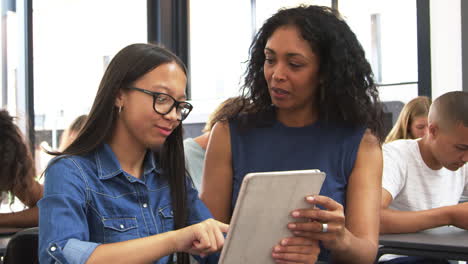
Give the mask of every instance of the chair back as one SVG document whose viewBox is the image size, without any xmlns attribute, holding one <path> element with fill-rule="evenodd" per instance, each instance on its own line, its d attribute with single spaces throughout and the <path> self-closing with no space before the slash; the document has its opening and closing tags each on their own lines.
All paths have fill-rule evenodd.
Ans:
<svg viewBox="0 0 468 264">
<path fill-rule="evenodd" d="M 33 264 L 35 263 L 39 263 L 38 258 L 38 233 L 39 231 L 37 227 L 31 228 L 20 231 L 14 235 L 8 243 L 5 254 L 4 260 L 4 264 L 10 264 L 29 263 Z"/>
</svg>

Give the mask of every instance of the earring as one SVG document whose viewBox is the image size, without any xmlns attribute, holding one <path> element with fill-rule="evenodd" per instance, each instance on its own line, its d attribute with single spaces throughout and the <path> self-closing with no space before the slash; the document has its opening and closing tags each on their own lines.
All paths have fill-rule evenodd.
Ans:
<svg viewBox="0 0 468 264">
<path fill-rule="evenodd" d="M 122 106 L 119 106 L 118 114 L 119 113 L 120 114 L 122 110 Z"/>
</svg>

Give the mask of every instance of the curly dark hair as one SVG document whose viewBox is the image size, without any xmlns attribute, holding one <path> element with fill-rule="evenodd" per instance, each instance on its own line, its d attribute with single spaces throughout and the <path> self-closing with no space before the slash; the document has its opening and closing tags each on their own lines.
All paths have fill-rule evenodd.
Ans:
<svg viewBox="0 0 468 264">
<path fill-rule="evenodd" d="M 317 54 L 320 60 L 319 71 L 321 82 L 316 100 L 318 106 L 320 119 L 329 122 L 342 122 L 355 126 L 363 126 L 369 128 L 382 142 L 384 137 L 382 118 L 382 107 L 374 81 L 371 67 L 365 57 L 364 51 L 355 35 L 336 10 L 321 6 L 306 6 L 302 5 L 294 8 L 281 9 L 265 22 L 254 38 L 249 50 L 250 58 L 247 64 L 246 74 L 242 91 L 242 96 L 252 103 L 252 109 L 255 114 L 271 112 L 272 104 L 263 70 L 265 60 L 264 49 L 268 40 L 279 26 L 293 25 L 297 27 L 301 33 L 303 39 L 309 43 L 313 52 Z M 260 114 L 256 119 L 249 118 L 248 126 L 255 126 L 255 123 L 263 123 L 265 116 Z"/>
<path fill-rule="evenodd" d="M 35 176 L 35 168 L 31 153 L 18 127 L 14 123 L 14 118 L 5 110 L 0 110 L 0 191 L 16 192 L 16 191 L 28 188 L 28 185 Z"/>
<path fill-rule="evenodd" d="M 222 121 L 227 121 L 233 114 L 237 114 L 241 108 L 244 110 L 248 103 L 244 98 L 240 97 L 230 97 L 218 105 L 216 109 L 209 116 L 204 128 L 203 128 L 202 132 L 210 132 L 216 123 Z"/>
</svg>

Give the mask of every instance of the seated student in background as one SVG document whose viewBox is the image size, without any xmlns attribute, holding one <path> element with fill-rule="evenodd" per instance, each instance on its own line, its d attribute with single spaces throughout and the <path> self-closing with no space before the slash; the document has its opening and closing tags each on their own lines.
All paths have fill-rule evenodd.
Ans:
<svg viewBox="0 0 468 264">
<path fill-rule="evenodd" d="M 395 124 L 390 132 L 386 138 L 385 143 L 388 143 L 400 139 L 413 139 L 422 138 L 426 134 L 427 130 L 427 119 L 431 103 L 431 99 L 425 96 L 420 96 L 413 99 L 405 105 L 401 111 L 399 116 Z"/>
<path fill-rule="evenodd" d="M 402 140 L 389 143 L 383 145 L 384 163 L 381 224 L 381 233 L 404 233 L 413 232 L 444 225 L 454 225 L 463 228 L 468 227 L 468 221 L 457 222 L 464 212 L 468 218 L 468 205 L 458 203 L 461 194 L 468 194 L 468 167 L 464 165 L 468 160 L 468 92 L 449 92 L 436 99 L 430 108 L 428 133 L 421 139 L 415 140 Z"/>
<path fill-rule="evenodd" d="M 75 118 L 69 127 L 64 130 L 60 137 L 58 151 L 63 151 L 77 136 L 79 131 L 82 127 L 88 115 L 82 115 Z M 45 140 L 37 146 L 35 156 L 36 154 L 36 168 L 41 175 L 47 165 L 54 156 L 49 154 L 50 153 L 56 151 L 51 148 L 49 144 Z M 43 183 L 44 178 L 42 176 L 39 180 Z"/>
<path fill-rule="evenodd" d="M 203 134 L 195 138 L 188 138 L 184 140 L 184 149 L 186 161 L 186 165 L 188 172 L 192 179 L 198 191 L 201 191 L 201 185 L 203 170 L 206 149 L 208 144 L 210 133 L 215 123 L 219 121 L 226 121 L 228 116 L 232 115 L 244 102 L 241 98 L 233 97 L 234 98 L 229 98 L 221 103 L 210 115 L 202 131 Z"/>
<path fill-rule="evenodd" d="M 88 115 L 81 115 L 74 119 L 67 129 L 65 129 L 60 138 L 59 151 L 63 151 L 65 148 L 69 146 L 78 135 L 79 132 L 83 126 L 86 120 L 87 116 Z"/>
<path fill-rule="evenodd" d="M 150 44 L 133 44 L 122 49 L 111 61 L 103 77 L 90 113 L 78 137 L 51 162 L 46 170 L 44 197 L 39 203 L 40 212 L 39 257 L 41 263 L 172 263 L 172 255 L 177 253 L 177 263 L 190 263 L 187 253 L 204 256 L 220 249 L 224 242 L 223 232 L 227 232 L 228 226 L 210 218 L 211 214 L 198 197 L 198 193 L 192 186 L 190 179 L 186 178 L 181 124 L 193 107 L 186 101 L 185 89 L 187 84 L 186 68 L 179 58 L 166 49 Z M 212 255 L 199 261 L 203 263 L 217 263 L 218 256 Z"/>
<path fill-rule="evenodd" d="M 38 225 L 38 209 L 36 204 L 42 196 L 43 190 L 43 186 L 35 180 L 36 174 L 33 159 L 28 146 L 23 137 L 19 129 L 14 123 L 14 118 L 5 110 L 0 110 L 0 192 L 2 200 L 7 200 L 9 195 L 16 197 L 29 208 L 18 212 L 0 213 L 0 227 L 34 227 Z M 1 201 L 2 210 L 9 206 L 8 201 Z"/>
<path fill-rule="evenodd" d="M 468 230 L 468 203 L 459 204 L 458 202 L 462 194 L 468 195 L 468 167 L 466 163 L 468 159 L 468 93 L 459 91 L 446 93 L 435 100 L 430 108 L 429 117 L 428 133 L 421 139 L 415 140 L 410 139 L 394 141 L 383 145 L 384 163 L 381 220 L 380 233 L 409 233 L 446 225 L 452 225 Z"/>
<path fill-rule="evenodd" d="M 251 46 L 244 87 L 243 96 L 249 102 L 249 109 L 230 117 L 228 122 L 218 122 L 213 128 L 207 151 L 201 197 L 218 220 L 229 224 L 244 175 L 251 172 L 297 170 L 304 169 L 319 169 L 327 174 L 320 195 L 308 198 L 311 208 L 294 210 L 292 217 L 308 218 L 312 220 L 288 226 L 293 234 L 321 242 L 322 247 L 319 260 L 334 263 L 373 263 L 378 249 L 379 210 L 381 193 L 382 156 L 380 143 L 383 139 L 381 116 L 382 112 L 377 90 L 372 78 L 371 68 L 355 35 L 335 10 L 317 6 L 301 6 L 296 8 L 282 9 L 266 21 L 257 34 Z M 281 255 L 283 250 L 279 247 L 272 256 Z M 311 209 L 313 205 L 319 205 L 323 210 Z"/>
</svg>

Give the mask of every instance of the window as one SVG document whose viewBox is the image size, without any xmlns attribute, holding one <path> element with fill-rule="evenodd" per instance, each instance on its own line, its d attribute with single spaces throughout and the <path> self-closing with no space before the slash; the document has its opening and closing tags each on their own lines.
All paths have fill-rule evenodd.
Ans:
<svg viewBox="0 0 468 264">
<path fill-rule="evenodd" d="M 372 65 L 373 70 L 376 82 L 383 85 L 379 87 L 380 96 L 382 101 L 400 101 L 407 102 L 418 95 L 417 80 L 418 82 L 418 70 L 416 1 L 400 0 L 389 1 L 385 0 L 362 0 L 357 7 L 356 1 L 348 0 L 339 0 L 339 11 L 344 17 L 348 24 L 357 36 L 365 51 L 368 60 Z"/>
<path fill-rule="evenodd" d="M 269 18 L 281 8 L 285 8 L 294 7 L 302 4 L 311 5 L 318 5 L 331 7 L 331 0 L 272 0 L 256 0 L 256 15 L 255 19 L 256 23 L 255 22 L 257 31 L 261 27 L 265 20 Z"/>
<path fill-rule="evenodd" d="M 98 1 L 88 0 L 42 0 L 33 2 L 34 48 L 34 83 L 36 143 L 48 142 L 51 148 L 56 149 L 60 131 L 67 127 L 73 119 L 82 114 L 88 113 L 92 105 L 101 78 L 110 58 L 123 47 L 132 43 L 141 42 L 147 42 L 146 1 L 118 0 L 102 0 Z"/>
<path fill-rule="evenodd" d="M 1 97 L 2 103 L 2 107 L 6 107 L 10 114 L 15 116 L 18 115 L 22 118 L 24 113 L 17 113 L 16 105 L 17 101 L 17 73 L 19 61 L 18 46 L 18 18 L 16 13 L 10 10 L 9 11 L 3 10 L 4 16 L 2 19 L 2 70 L 2 93 Z"/>
<path fill-rule="evenodd" d="M 192 100 L 210 100 L 229 97 L 238 95 L 239 89 L 242 83 L 241 77 L 245 69 L 244 63 L 248 58 L 248 50 L 251 40 L 252 34 L 250 1 L 246 0 L 241 1 L 219 0 L 208 0 L 204 1 L 191 1 L 190 12 L 190 66 L 191 92 Z M 207 12 L 207 10 L 218 10 L 214 12 Z"/>
</svg>

